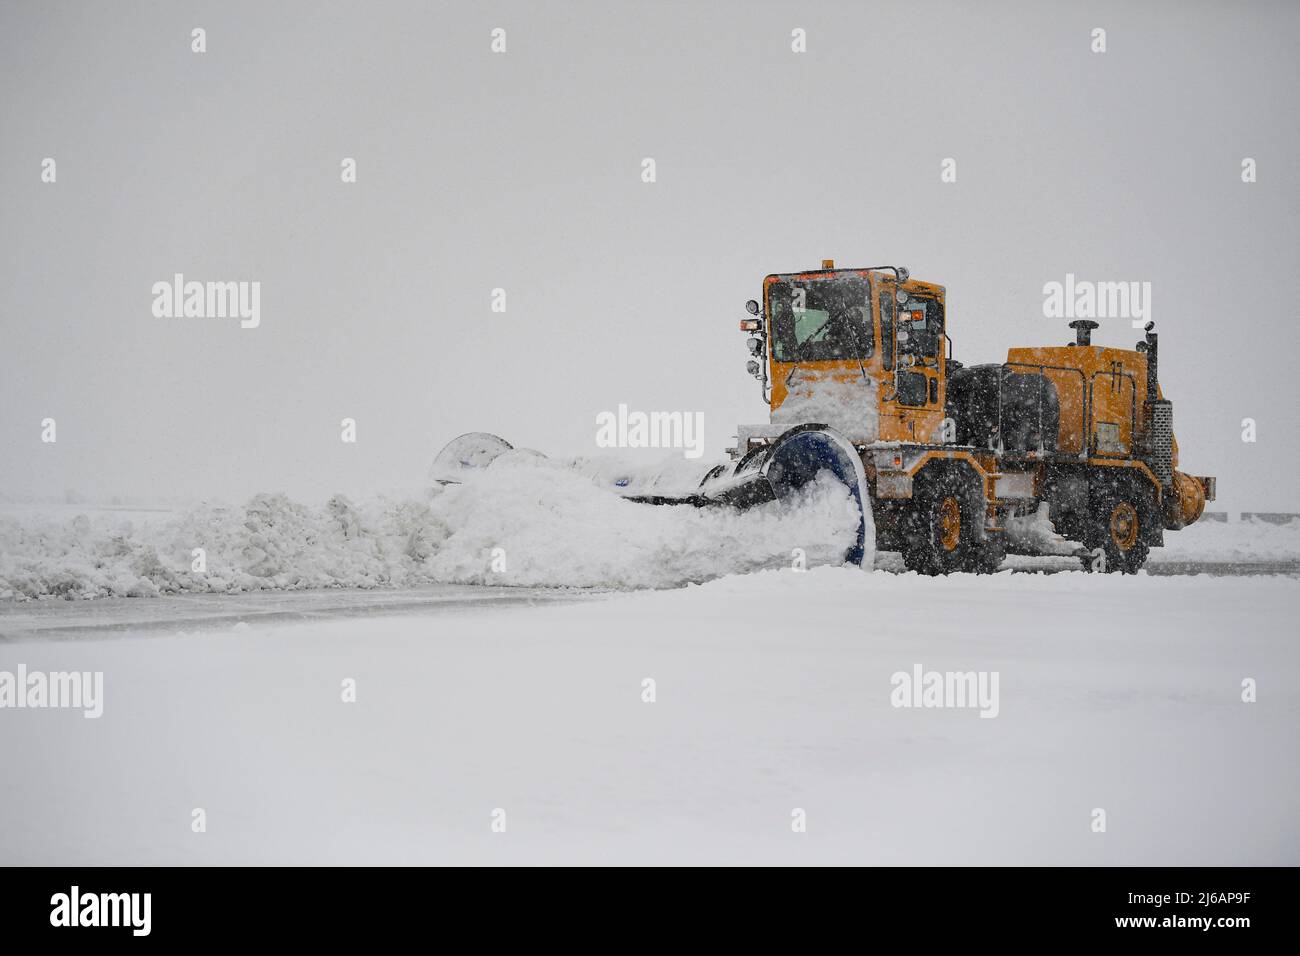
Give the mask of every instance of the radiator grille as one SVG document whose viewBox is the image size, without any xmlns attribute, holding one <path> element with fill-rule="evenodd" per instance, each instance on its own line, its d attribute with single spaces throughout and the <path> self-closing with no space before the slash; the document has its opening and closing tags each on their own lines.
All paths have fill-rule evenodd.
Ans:
<svg viewBox="0 0 1300 956">
<path fill-rule="evenodd" d="M 1154 473 L 1164 486 L 1168 487 L 1172 481 L 1172 403 L 1167 400 L 1158 400 L 1151 403 L 1150 431 L 1148 436 L 1149 464 Z"/>
</svg>

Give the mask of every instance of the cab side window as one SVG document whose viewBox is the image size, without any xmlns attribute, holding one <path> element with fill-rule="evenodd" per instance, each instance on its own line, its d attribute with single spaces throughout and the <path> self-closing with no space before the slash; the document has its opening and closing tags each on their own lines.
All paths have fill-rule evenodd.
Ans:
<svg viewBox="0 0 1300 956">
<path fill-rule="evenodd" d="M 905 304 L 897 305 L 889 292 L 882 292 L 879 297 L 881 321 L 882 356 L 885 368 L 893 368 L 895 341 L 900 356 L 937 361 L 943 356 L 942 341 L 944 320 L 942 303 L 935 299 L 911 296 Z M 894 330 L 895 315 L 898 327 L 896 336 Z M 902 364 L 913 364 L 905 360 Z"/>
<path fill-rule="evenodd" d="M 916 358 L 937 361 L 942 354 L 943 305 L 935 299 L 913 296 L 898 308 L 899 325 L 897 337 L 899 352 Z"/>
</svg>

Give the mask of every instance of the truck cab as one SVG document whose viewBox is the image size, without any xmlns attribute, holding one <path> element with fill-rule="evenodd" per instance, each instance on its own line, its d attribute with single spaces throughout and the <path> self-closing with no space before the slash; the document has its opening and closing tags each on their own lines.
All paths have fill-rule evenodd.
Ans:
<svg viewBox="0 0 1300 956">
<path fill-rule="evenodd" d="M 853 430 L 855 441 L 937 442 L 944 415 L 946 359 L 945 287 L 911 279 L 904 270 L 887 268 L 838 270 L 828 261 L 821 270 L 767 276 L 764 281 L 762 314 L 766 319 L 766 357 L 771 380 L 768 398 L 773 421 L 781 420 L 781 409 L 792 396 L 797 400 L 801 381 L 822 390 L 828 382 L 855 386 L 871 393 L 874 420 L 861 422 Z"/>
</svg>

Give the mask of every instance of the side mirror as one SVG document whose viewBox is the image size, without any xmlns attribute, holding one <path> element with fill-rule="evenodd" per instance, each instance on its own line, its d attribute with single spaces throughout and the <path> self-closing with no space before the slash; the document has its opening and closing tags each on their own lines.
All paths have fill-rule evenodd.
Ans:
<svg viewBox="0 0 1300 956">
<path fill-rule="evenodd" d="M 758 315 L 760 311 L 759 303 L 755 300 L 751 299 L 745 303 L 745 307 L 748 312 L 753 315 Z"/>
</svg>

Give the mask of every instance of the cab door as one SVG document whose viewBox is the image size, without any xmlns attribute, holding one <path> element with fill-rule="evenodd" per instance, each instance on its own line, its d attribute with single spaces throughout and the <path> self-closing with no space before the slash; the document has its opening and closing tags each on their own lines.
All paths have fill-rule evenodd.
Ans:
<svg viewBox="0 0 1300 956">
<path fill-rule="evenodd" d="M 899 287 L 893 282 L 883 281 L 876 302 L 880 322 L 883 363 L 886 373 L 882 406 L 881 439 L 927 443 L 940 441 L 945 395 L 945 319 L 944 290 L 940 287 L 910 281 L 902 286 L 903 296 L 898 296 Z"/>
</svg>

